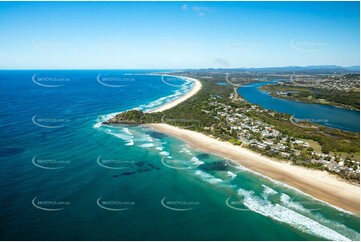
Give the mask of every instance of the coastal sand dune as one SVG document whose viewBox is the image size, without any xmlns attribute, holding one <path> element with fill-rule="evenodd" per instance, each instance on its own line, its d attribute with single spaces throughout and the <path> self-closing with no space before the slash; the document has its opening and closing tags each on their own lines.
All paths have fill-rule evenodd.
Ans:
<svg viewBox="0 0 361 242">
<path fill-rule="evenodd" d="M 328 203 L 356 214 L 360 214 L 360 189 L 359 185 L 349 183 L 325 171 L 314 170 L 294 165 L 262 156 L 250 150 L 233 145 L 227 142 L 220 141 L 200 133 L 180 128 L 166 124 L 150 124 L 148 125 L 159 131 L 178 138 L 184 141 L 196 149 L 222 156 L 237 162 L 241 165 L 251 170 L 267 176 L 281 182 L 289 185 L 302 191 L 303 192 Z M 193 89 L 183 96 L 156 109 L 150 112 L 160 112 L 171 108 L 186 100 L 196 94 L 202 87 L 201 82 L 193 78 L 188 78 L 195 82 Z"/>
</svg>

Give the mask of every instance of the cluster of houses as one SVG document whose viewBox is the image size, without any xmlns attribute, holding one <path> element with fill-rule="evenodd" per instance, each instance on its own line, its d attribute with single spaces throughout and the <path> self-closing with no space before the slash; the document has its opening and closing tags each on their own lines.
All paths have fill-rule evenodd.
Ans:
<svg viewBox="0 0 361 242">
<path fill-rule="evenodd" d="M 288 85 L 293 85 L 305 87 L 309 87 L 330 90 L 348 92 L 355 90 L 360 88 L 360 84 L 359 79 L 355 78 L 349 78 L 345 75 L 299 75 L 295 76 L 292 76 L 291 81 L 282 83 Z"/>
<path fill-rule="evenodd" d="M 308 142 L 303 140 L 297 139 L 282 133 L 274 127 L 264 122 L 255 119 L 246 114 L 252 111 L 255 112 L 272 112 L 255 105 L 248 106 L 243 108 L 239 107 L 235 108 L 222 102 L 222 99 L 216 96 L 211 96 L 209 99 L 209 108 L 202 111 L 212 115 L 216 120 L 224 120 L 226 125 L 225 129 L 235 136 L 236 140 L 239 140 L 238 144 L 245 146 L 263 153 L 288 160 L 292 160 L 305 154 L 307 154 L 302 158 L 307 157 L 307 162 L 322 165 L 327 170 L 337 173 L 346 173 L 355 175 L 359 175 L 360 169 L 360 164 L 358 161 L 350 159 L 345 160 L 338 156 L 334 156 L 315 152 Z"/>
</svg>

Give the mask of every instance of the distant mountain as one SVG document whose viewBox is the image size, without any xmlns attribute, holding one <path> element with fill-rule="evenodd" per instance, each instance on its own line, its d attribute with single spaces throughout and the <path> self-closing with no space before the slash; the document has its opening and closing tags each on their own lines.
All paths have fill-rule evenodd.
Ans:
<svg viewBox="0 0 361 242">
<path fill-rule="evenodd" d="M 280 74 L 322 74 L 345 73 L 360 73 L 360 66 L 355 66 L 345 67 L 334 65 L 318 65 L 316 66 L 298 66 L 276 67 L 253 68 L 216 68 L 200 69 L 200 71 L 217 72 L 221 71 L 228 72 L 242 71 L 253 72 L 268 72 L 266 73 L 272 72 Z"/>
<path fill-rule="evenodd" d="M 349 67 L 344 67 L 347 68 L 349 71 L 360 72 L 360 66 L 351 66 Z"/>
</svg>

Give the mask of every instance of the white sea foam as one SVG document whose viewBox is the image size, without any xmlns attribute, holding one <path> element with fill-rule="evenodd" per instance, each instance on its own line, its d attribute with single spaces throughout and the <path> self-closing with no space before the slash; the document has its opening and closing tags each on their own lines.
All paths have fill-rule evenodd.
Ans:
<svg viewBox="0 0 361 242">
<path fill-rule="evenodd" d="M 232 178 L 230 179 L 234 179 L 237 175 L 230 171 L 227 171 L 227 175 L 230 177 Z"/>
<path fill-rule="evenodd" d="M 164 156 L 169 156 L 169 152 L 163 151 L 158 153 L 161 155 Z"/>
<path fill-rule="evenodd" d="M 94 126 L 92 127 L 97 129 L 101 127 L 102 126 L 102 122 L 109 120 L 111 118 L 115 117 L 118 113 L 118 112 L 116 113 L 112 113 L 104 115 L 99 115 L 97 119 L 97 123 L 93 125 Z"/>
<path fill-rule="evenodd" d="M 253 171 L 249 169 L 244 167 L 245 166 L 242 166 L 236 162 L 225 158 L 226 159 L 226 163 L 230 166 L 236 168 L 238 170 L 249 172 L 253 172 Z M 254 173 L 256 173 L 255 171 Z M 257 174 L 259 174 L 258 172 Z"/>
<path fill-rule="evenodd" d="M 182 84 L 180 88 L 180 89 L 173 91 L 173 93 L 169 95 L 158 99 L 149 103 L 140 105 L 140 106 L 133 108 L 134 109 L 141 110 L 145 112 L 151 111 L 165 104 L 166 103 L 170 102 L 184 95 L 192 89 L 194 85 L 193 81 L 188 79 L 188 78 L 179 77 L 179 78 L 184 80 L 183 86 Z M 102 115 L 100 115 L 97 120 L 98 122 L 92 126 L 95 128 L 99 128 L 101 125 L 102 127 L 102 122 L 106 121 L 114 117 L 121 112 L 125 111 L 127 110 L 121 110 L 118 112 Z"/>
<path fill-rule="evenodd" d="M 139 109 L 145 112 L 147 112 L 153 110 L 162 105 L 173 100 L 178 98 L 179 97 L 183 95 L 183 93 L 177 90 L 172 94 L 168 96 L 164 97 L 162 97 L 156 100 L 149 103 L 138 106 L 137 109 Z"/>
<path fill-rule="evenodd" d="M 195 173 L 196 175 L 200 177 L 206 182 L 210 184 L 214 184 L 221 183 L 222 181 L 222 179 L 217 178 L 207 173 L 200 170 L 197 170 Z"/>
<path fill-rule="evenodd" d="M 120 113 L 118 112 L 113 112 L 115 113 L 106 114 L 101 116 L 102 119 L 105 120 L 109 120 L 107 119 L 113 118 L 118 114 Z"/>
<path fill-rule="evenodd" d="M 143 142 L 153 142 L 153 139 L 149 136 L 151 135 L 145 134 L 143 135 L 142 133 L 141 135 L 137 135 L 137 136 L 134 140 L 134 141 Z"/>
<path fill-rule="evenodd" d="M 301 207 L 296 206 L 287 194 L 281 194 L 281 201 L 284 206 L 273 204 L 269 201 L 256 197 L 252 191 L 247 191 L 240 189 L 239 193 L 249 199 L 245 199 L 245 205 L 254 211 L 265 216 L 270 217 L 278 221 L 284 222 L 302 230 L 332 240 L 347 240 L 347 238 L 327 227 L 288 208 L 303 208 L 301 204 L 297 204 Z M 283 186 L 297 191 L 305 195 L 304 193 L 286 184 L 279 182 L 261 174 L 248 169 L 238 164 L 236 168 L 240 170 L 246 171 L 268 179 L 275 184 Z M 198 170 L 194 173 L 199 176 L 208 183 L 215 184 L 222 182 L 222 180 L 202 171 Z M 114 133 L 108 132 L 108 133 L 124 140 L 128 141 L 128 144 L 135 144 L 130 133 L 123 129 L 125 134 Z M 105 121 L 115 116 L 118 113 L 112 113 L 114 114 L 103 115 L 102 117 Z M 264 194 L 273 194 L 272 191 L 278 193 L 267 186 L 265 186 Z M 141 138 L 137 141 L 153 142 L 152 138 L 150 136 L 145 138 Z M 154 103 L 149 105 L 150 108 L 155 103 L 154 109 L 156 105 L 160 105 L 160 104 L 168 98 L 164 97 L 158 104 L 154 100 Z M 147 143 L 139 146 L 147 148 L 155 146 L 153 144 Z M 101 121 L 93 125 L 94 128 L 99 128 L 101 125 Z M 190 151 L 184 148 L 186 150 L 192 155 Z M 344 210 L 334 207 L 344 212 Z M 242 190 L 246 192 L 240 192 Z"/>
<path fill-rule="evenodd" d="M 149 148 L 154 146 L 154 144 L 152 143 L 146 143 L 138 146 L 144 148 Z"/>
<path fill-rule="evenodd" d="M 172 101 L 184 95 L 192 89 L 194 84 L 193 81 L 190 80 L 186 78 L 180 78 L 183 79 L 185 81 L 184 83 L 179 90 L 174 91 L 173 93 L 167 96 L 163 97 L 160 98 L 147 104 L 144 104 L 137 107 L 136 109 L 139 109 L 145 112 L 148 112 L 153 110 L 164 104 Z"/>
<path fill-rule="evenodd" d="M 286 194 L 282 193 L 280 197 L 280 200 L 283 205 L 289 208 L 298 210 L 299 211 L 306 211 L 306 209 L 299 203 L 292 201 L 292 198 L 290 197 Z"/>
<path fill-rule="evenodd" d="M 294 201 L 291 197 L 286 194 L 282 193 L 280 197 L 280 202 L 281 200 L 282 205 L 290 209 L 295 210 L 303 214 L 312 219 L 316 220 L 320 223 L 324 225 L 332 228 L 338 232 L 343 234 L 344 235 L 345 235 L 352 240 L 359 240 L 360 236 L 361 235 L 357 232 L 336 221 L 334 221 L 328 220 L 318 213 L 315 214 L 311 212 L 312 210 L 313 209 L 310 210 L 304 207 L 301 203 Z"/>
<path fill-rule="evenodd" d="M 97 123 L 93 125 L 93 128 L 97 129 L 102 126 L 102 122 L 97 122 Z"/>
<path fill-rule="evenodd" d="M 226 158 L 223 159 L 226 159 L 227 164 L 237 169 L 238 170 L 250 173 L 256 175 L 265 179 L 273 183 L 274 184 L 284 188 L 286 188 L 304 196 L 310 198 L 328 206 L 340 211 L 344 213 L 355 215 L 354 213 L 348 211 L 318 199 L 306 193 L 305 193 L 298 189 L 284 183 L 278 181 L 269 177 L 259 173 L 251 170 L 233 161 Z"/>
<path fill-rule="evenodd" d="M 177 77 L 182 80 L 183 78 L 184 82 L 181 86 L 180 89 L 176 90 L 171 94 L 167 96 L 163 97 L 149 103 L 141 105 L 133 109 L 141 110 L 145 112 L 151 111 L 165 104 L 166 103 L 170 102 L 184 95 L 190 91 L 193 87 L 195 84 L 192 80 L 185 77 Z M 121 112 L 126 111 L 127 110 L 121 110 L 118 112 L 112 113 L 98 116 L 97 121 L 97 123 L 93 125 L 93 128 L 99 129 L 102 126 L 102 122 L 106 121 L 114 117 Z"/>
<path fill-rule="evenodd" d="M 243 189 L 239 189 L 238 194 L 243 197 L 244 205 L 253 211 L 264 216 L 269 217 L 277 221 L 285 223 L 291 226 L 304 232 L 330 240 L 343 241 L 349 241 L 349 239 L 335 231 L 309 218 L 290 209 L 285 207 L 278 204 L 273 204 L 269 201 L 256 196 L 253 191 L 248 191 Z"/>
<path fill-rule="evenodd" d="M 193 155 L 191 151 L 184 147 L 184 146 L 183 144 L 183 148 L 179 150 L 179 153 L 185 153 L 189 155 Z"/>
<path fill-rule="evenodd" d="M 312 199 L 323 204 L 327 206 L 335 209 L 344 213 L 355 215 L 354 213 L 348 211 L 341 208 L 328 203 L 314 197 L 306 193 L 305 193 L 298 189 L 286 184 L 273 179 L 263 175 L 259 174 L 261 176 L 266 179 L 267 179 L 273 183 L 274 184 L 278 185 L 278 186 L 286 188 L 304 196 L 310 199 Z"/>
<path fill-rule="evenodd" d="M 128 146 L 133 146 L 134 145 L 134 141 L 133 140 L 129 140 L 129 142 L 125 144 Z"/>
<path fill-rule="evenodd" d="M 267 186 L 263 184 L 261 185 L 265 188 L 264 189 L 262 196 L 266 198 L 270 195 L 274 195 L 278 194 L 278 192 Z"/>
<path fill-rule="evenodd" d="M 330 220 L 325 219 L 323 216 L 318 213 L 314 215 L 315 219 L 321 223 L 326 226 L 331 227 L 336 231 L 343 234 L 344 235 L 349 238 L 353 241 L 360 241 L 360 233 L 356 232 L 356 231 L 349 228 L 343 224 Z"/>
<path fill-rule="evenodd" d="M 194 157 L 191 158 L 193 159 L 189 160 L 195 164 L 195 165 L 199 165 L 204 164 L 204 162 L 199 160 L 198 158 L 194 156 Z"/>
<path fill-rule="evenodd" d="M 107 131 L 107 133 L 112 135 L 125 141 L 130 141 L 133 137 L 133 136 L 126 134 L 122 133 L 118 133 L 110 132 Z"/>
<path fill-rule="evenodd" d="M 153 142 L 153 140 L 148 134 L 148 137 L 146 137 L 146 141 L 149 142 Z"/>
<path fill-rule="evenodd" d="M 161 150 L 159 151 L 163 150 L 163 147 L 155 147 L 156 150 Z"/>
<path fill-rule="evenodd" d="M 123 128 L 123 131 L 128 134 L 131 135 L 133 135 L 129 130 L 128 128 Z"/>
</svg>

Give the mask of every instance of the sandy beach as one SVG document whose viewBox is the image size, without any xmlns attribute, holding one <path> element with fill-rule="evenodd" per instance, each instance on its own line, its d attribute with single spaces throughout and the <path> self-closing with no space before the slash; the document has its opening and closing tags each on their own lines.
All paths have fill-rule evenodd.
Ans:
<svg viewBox="0 0 361 242">
<path fill-rule="evenodd" d="M 330 174 L 326 171 L 315 170 L 293 165 L 289 162 L 285 162 L 269 158 L 261 155 L 248 149 L 233 145 L 227 142 L 217 140 L 206 135 L 193 131 L 183 129 L 166 124 L 150 124 L 147 125 L 159 131 L 183 140 L 193 148 L 224 157 L 234 161 L 251 170 L 291 186 L 318 199 L 345 210 L 360 215 L 360 186 L 343 180 L 335 175 Z M 195 82 L 193 89 L 185 95 L 150 112 L 160 112 L 171 108 L 186 100 L 197 93 L 202 87 L 200 81 L 192 78 L 188 78 Z"/>
<path fill-rule="evenodd" d="M 194 95 L 200 90 L 202 86 L 200 81 L 196 79 L 192 78 L 186 77 L 187 79 L 193 81 L 194 83 L 194 85 L 191 91 L 180 97 L 174 100 L 159 107 L 151 111 L 150 112 L 150 113 L 159 112 L 169 109 L 173 107 L 186 100 Z M 184 78 L 186 78 L 185 77 L 177 76 L 174 77 Z"/>
<path fill-rule="evenodd" d="M 298 189 L 303 192 L 328 203 L 335 206 L 359 215 L 360 213 L 360 186 L 351 184 L 325 171 L 314 170 L 271 159 L 260 155 L 248 149 L 233 145 L 227 142 L 220 141 L 200 133 L 180 128 L 166 124 L 150 124 L 149 126 L 159 131 L 178 138 L 184 141 L 192 147 L 203 151 L 221 156 L 237 162 L 241 165 L 249 169 Z"/>
</svg>

